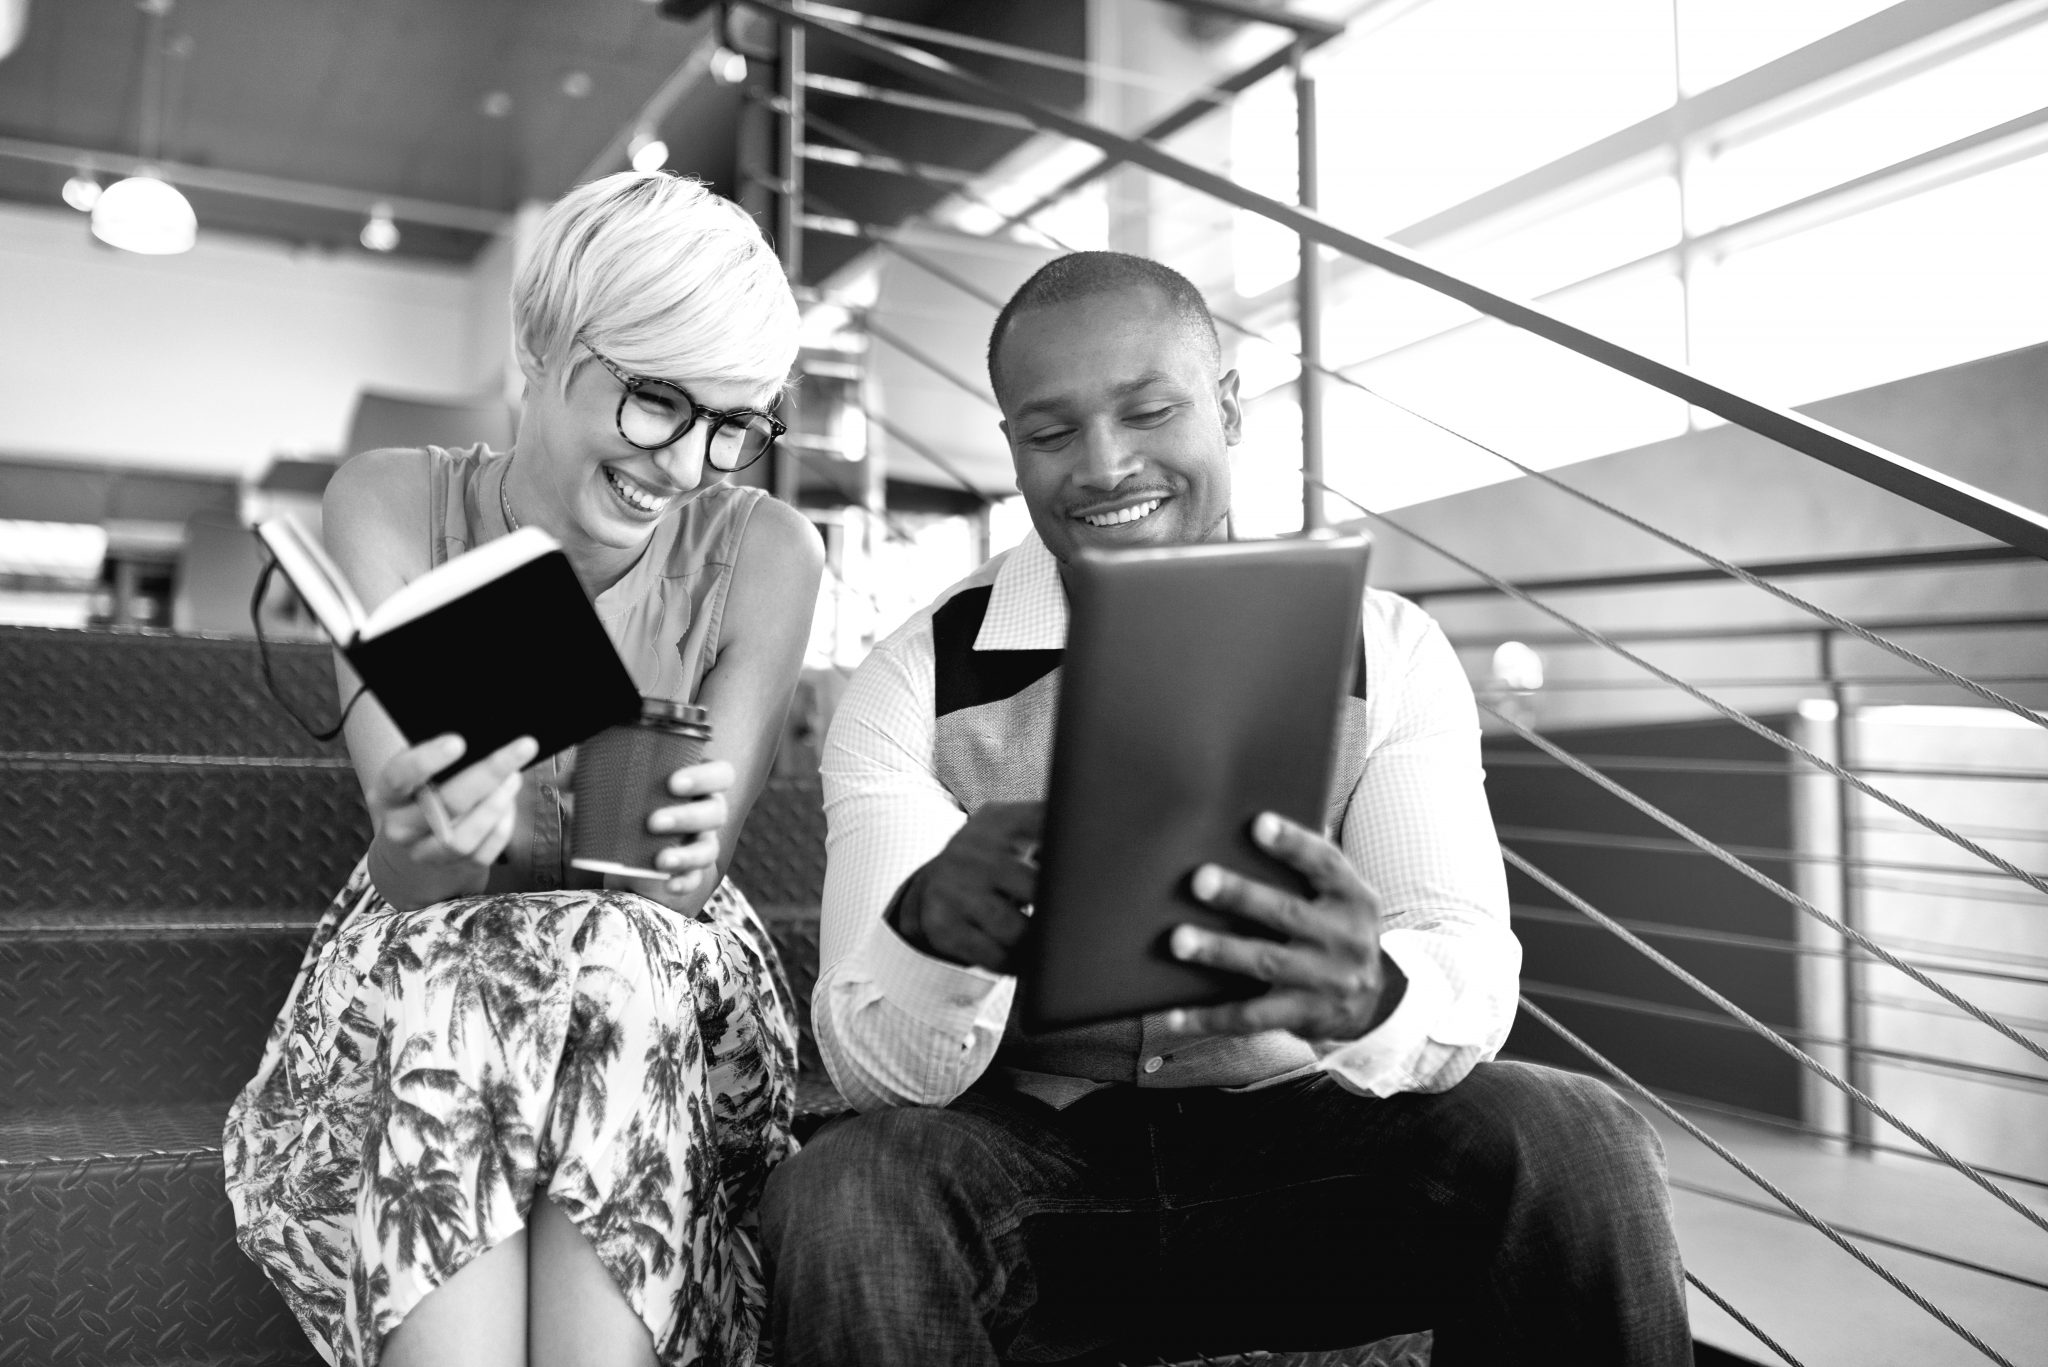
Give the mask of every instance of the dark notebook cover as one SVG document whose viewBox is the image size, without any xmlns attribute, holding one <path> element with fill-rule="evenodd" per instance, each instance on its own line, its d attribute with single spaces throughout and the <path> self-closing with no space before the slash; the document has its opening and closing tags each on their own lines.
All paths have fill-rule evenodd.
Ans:
<svg viewBox="0 0 2048 1367">
<path fill-rule="evenodd" d="M 342 571 L 315 536 L 288 517 L 274 517 L 254 529 L 309 610 L 410 743 L 418 744 L 450 731 L 465 738 L 466 750 L 450 771 L 475 763 L 523 734 L 536 737 L 540 756 L 551 755 L 614 724 L 631 723 L 639 713 L 639 693 L 558 542 L 531 527 L 465 552 L 403 586 L 372 613 L 366 613 Z"/>
<path fill-rule="evenodd" d="M 408 740 L 416 744 L 450 731 L 465 739 L 464 767 L 524 734 L 536 737 L 542 757 L 576 744 L 608 726 L 633 722 L 639 713 L 639 694 L 563 553 L 557 550 L 529 561 L 418 618 L 344 647 L 344 655 Z"/>
<path fill-rule="evenodd" d="M 1194 869 L 1207 861 L 1300 892 L 1305 880 L 1252 844 L 1248 829 L 1256 813 L 1271 809 L 1318 831 L 1325 820 L 1337 726 L 1358 660 L 1367 542 L 1354 537 L 1209 545 L 1088 556 L 1067 567 L 1071 609 L 1034 913 L 1020 950 L 1019 999 L 1024 1027 L 1035 1032 L 1166 1009 L 1243 999 L 1266 990 L 1257 980 L 1175 960 L 1164 946 L 1173 926 L 1186 922 L 1254 935 L 1257 929 L 1195 901 L 1188 887 Z"/>
</svg>

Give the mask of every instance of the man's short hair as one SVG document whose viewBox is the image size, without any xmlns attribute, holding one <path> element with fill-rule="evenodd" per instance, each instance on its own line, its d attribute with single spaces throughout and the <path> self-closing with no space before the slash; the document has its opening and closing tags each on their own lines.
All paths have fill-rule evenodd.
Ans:
<svg viewBox="0 0 2048 1367">
<path fill-rule="evenodd" d="M 546 210 L 512 292 L 514 335 L 523 368 L 533 375 L 549 371 L 566 388 L 578 337 L 633 372 L 673 378 L 771 388 L 784 385 L 798 349 L 799 314 L 783 269 L 755 220 L 697 180 L 663 171 L 624 171 L 578 186 Z"/>
<path fill-rule="evenodd" d="M 1184 275 L 1152 259 L 1114 251 L 1083 251 L 1052 259 L 1026 280 L 1001 309 L 990 335 L 987 362 L 991 385 L 1000 401 L 999 358 L 1004 339 L 1014 319 L 1024 312 L 1140 287 L 1154 288 L 1168 301 L 1190 338 L 1220 366 L 1221 348 L 1213 317 L 1199 290 Z"/>
</svg>

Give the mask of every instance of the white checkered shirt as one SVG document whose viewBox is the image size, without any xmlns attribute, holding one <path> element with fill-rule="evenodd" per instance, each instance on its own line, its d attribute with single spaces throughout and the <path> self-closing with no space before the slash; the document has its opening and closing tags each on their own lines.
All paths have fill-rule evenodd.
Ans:
<svg viewBox="0 0 2048 1367">
<path fill-rule="evenodd" d="M 850 682 L 834 716 L 821 762 L 829 845 L 813 1020 L 823 1055 L 841 1090 L 857 1108 L 948 1104 L 984 1073 L 1002 1040 L 1015 979 L 934 959 L 910 947 L 882 919 L 901 882 L 942 849 L 967 815 L 935 775 L 932 610 L 963 589 L 994 583 L 975 649 L 1061 649 L 1069 613 L 1056 562 L 1035 534 L 961 581 L 874 649 Z M 1441 629 L 1420 608 L 1392 594 L 1368 589 L 1362 619 L 1369 678 L 1365 762 L 1339 836 L 1341 847 L 1381 901 L 1381 947 L 1409 979 L 1405 996 L 1381 1026 L 1355 1041 L 1315 1041 L 1320 1068 L 1354 1091 L 1375 1095 L 1447 1089 L 1503 1044 L 1514 1016 L 1521 955 L 1509 927 L 1503 867 L 1482 784 L 1476 718 L 1470 687 Z"/>
</svg>

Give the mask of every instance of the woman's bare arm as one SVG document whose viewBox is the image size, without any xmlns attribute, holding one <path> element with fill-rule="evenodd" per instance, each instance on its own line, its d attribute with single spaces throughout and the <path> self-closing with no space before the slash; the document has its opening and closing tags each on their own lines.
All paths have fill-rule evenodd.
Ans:
<svg viewBox="0 0 2048 1367">
<path fill-rule="evenodd" d="M 732 765 L 733 783 L 720 795 L 661 809 L 652 818 L 658 831 L 671 820 L 678 835 L 701 831 L 684 846 L 684 866 L 705 871 L 685 893 L 662 892 L 657 899 L 686 912 L 701 907 L 729 866 L 744 821 L 766 781 L 778 745 L 810 635 L 823 562 L 823 546 L 812 524 L 787 503 L 765 498 L 756 505 L 742 539 L 723 616 L 716 660 L 700 685 L 697 701 L 709 709 L 714 733 L 705 758 Z"/>
<path fill-rule="evenodd" d="M 438 837 L 416 795 L 423 781 L 464 753 L 444 736 L 412 747 L 373 697 L 365 695 L 351 712 L 344 735 L 373 820 L 370 872 L 381 894 L 405 910 L 482 891 L 490 866 L 512 837 L 520 768 L 533 757 L 533 742 L 522 738 L 491 756 L 466 756 L 471 762 L 438 789 L 450 822 L 450 841 Z M 330 482 L 323 499 L 323 540 L 367 612 L 429 567 L 428 455 L 419 450 L 381 450 L 364 453 L 345 463 Z M 337 680 L 343 700 L 354 696 L 360 680 L 338 655 Z"/>
</svg>

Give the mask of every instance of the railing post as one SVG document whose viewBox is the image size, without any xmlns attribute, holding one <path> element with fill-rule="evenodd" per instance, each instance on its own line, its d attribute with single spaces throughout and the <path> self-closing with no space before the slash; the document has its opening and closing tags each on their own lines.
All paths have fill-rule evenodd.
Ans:
<svg viewBox="0 0 2048 1367">
<path fill-rule="evenodd" d="M 1847 1081 L 1867 1095 L 1871 1093 L 1870 1067 L 1864 1049 L 1866 1031 L 1862 988 L 1863 964 L 1855 944 L 1843 939 L 1843 1038 Z M 1839 911 L 1841 922 L 1852 930 L 1863 931 L 1855 867 L 1854 789 L 1837 779 L 1836 834 Z M 1853 770 L 1852 733 L 1847 685 L 1840 680 L 1837 670 L 1835 632 L 1825 629 L 1818 634 L 1820 676 L 1834 705 L 1833 730 L 1834 762 L 1845 770 Z M 1872 1152 L 1873 1116 L 1853 1099 L 1847 1110 L 1847 1139 L 1851 1152 L 1867 1155 Z"/>
<path fill-rule="evenodd" d="M 802 279 L 804 172 L 803 146 L 805 107 L 804 69 L 807 35 L 800 25 L 785 23 L 778 26 L 778 104 L 782 122 L 778 150 L 779 154 L 776 235 L 780 258 L 792 287 L 800 287 Z M 798 497 L 799 465 L 793 452 L 777 450 L 772 461 L 771 482 L 775 496 L 794 505 Z"/>
<path fill-rule="evenodd" d="M 1321 353 L 1321 284 L 1318 246 L 1308 235 L 1300 235 L 1296 294 L 1300 345 L 1299 401 L 1302 429 L 1303 531 L 1312 533 L 1327 526 L 1322 485 L 1324 472 Z M 1298 204 L 1313 211 L 1318 202 L 1316 96 L 1314 79 L 1306 69 L 1307 43 L 1297 38 L 1290 55 L 1297 119 Z"/>
</svg>

